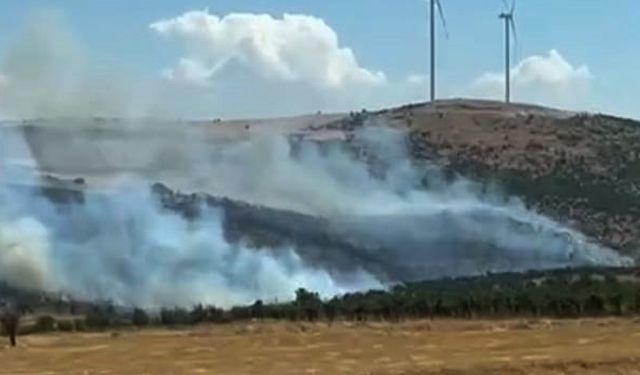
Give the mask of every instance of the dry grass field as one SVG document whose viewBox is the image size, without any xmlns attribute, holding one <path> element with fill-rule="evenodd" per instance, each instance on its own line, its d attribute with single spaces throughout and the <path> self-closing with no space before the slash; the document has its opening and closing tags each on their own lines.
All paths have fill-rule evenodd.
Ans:
<svg viewBox="0 0 640 375">
<path fill-rule="evenodd" d="M 415 322 L 392 325 L 380 323 L 317 325 L 286 323 L 261 323 L 198 327 L 186 330 L 153 330 L 23 336 L 17 348 L 4 347 L 0 352 L 0 372 L 8 374 L 281 374 L 559 374 L 640 374 L 640 321 L 619 319 L 569 321 L 503 321 L 497 322 L 431 321 Z"/>
</svg>

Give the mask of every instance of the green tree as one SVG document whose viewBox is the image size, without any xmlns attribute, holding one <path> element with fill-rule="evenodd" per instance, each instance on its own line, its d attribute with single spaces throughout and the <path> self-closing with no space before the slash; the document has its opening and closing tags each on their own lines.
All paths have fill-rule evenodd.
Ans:
<svg viewBox="0 0 640 375">
<path fill-rule="evenodd" d="M 322 302 L 320 298 L 318 293 L 310 292 L 303 288 L 301 288 L 296 291 L 296 298 L 295 303 L 299 310 L 306 320 L 311 322 L 319 319 L 322 305 Z"/>
<path fill-rule="evenodd" d="M 138 327 L 144 327 L 149 325 L 150 321 L 150 319 L 146 311 L 140 308 L 135 308 L 132 315 L 132 324 Z"/>
<path fill-rule="evenodd" d="M 254 302 L 254 303 L 251 307 L 251 313 L 252 319 L 260 319 L 260 320 L 264 319 L 265 315 L 265 309 L 264 304 L 262 300 L 258 300 Z"/>
<path fill-rule="evenodd" d="M 42 315 L 44 316 L 39 316 L 36 320 L 35 324 L 34 329 L 37 332 L 50 332 L 54 330 L 56 324 L 55 320 L 52 316 L 48 315 Z"/>
<path fill-rule="evenodd" d="M 5 332 L 9 337 L 11 346 L 15 347 L 17 343 L 17 339 L 16 339 L 20 321 L 22 315 L 16 310 L 11 308 L 7 308 L 3 310 L 0 317 L 0 321 L 3 327 Z"/>
</svg>

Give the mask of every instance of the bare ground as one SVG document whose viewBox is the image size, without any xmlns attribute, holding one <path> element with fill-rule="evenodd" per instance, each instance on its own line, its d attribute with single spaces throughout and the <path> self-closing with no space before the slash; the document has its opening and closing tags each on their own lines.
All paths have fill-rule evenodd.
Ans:
<svg viewBox="0 0 640 375">
<path fill-rule="evenodd" d="M 623 319 L 555 321 L 424 321 L 392 325 L 380 323 L 351 324 L 339 323 L 332 326 L 286 323 L 262 323 L 199 327 L 186 330 L 154 330 L 46 335 L 23 337 L 18 348 L 0 348 L 1 373 L 14 374 L 294 374 L 492 374 L 500 373 L 519 374 L 640 374 L 640 321 Z"/>
</svg>

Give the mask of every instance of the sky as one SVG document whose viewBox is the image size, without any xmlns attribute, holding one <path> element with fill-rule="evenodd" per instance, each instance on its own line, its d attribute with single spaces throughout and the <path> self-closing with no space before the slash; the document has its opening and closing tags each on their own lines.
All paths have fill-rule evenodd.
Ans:
<svg viewBox="0 0 640 375">
<path fill-rule="evenodd" d="M 0 0 L 0 117 L 26 117 L 60 115 L 149 115 L 196 118 L 281 116 L 320 111 L 329 112 L 379 108 L 426 100 L 428 74 L 427 3 L 423 0 L 157 0 L 151 1 L 109 0 Z M 638 0 L 519 0 L 515 14 L 519 38 L 512 57 L 513 100 L 576 110 L 597 111 L 640 119 L 640 26 L 637 22 L 640 6 Z M 497 16 L 505 8 L 501 0 L 442 0 L 449 37 L 438 23 L 438 97 L 475 97 L 501 100 L 504 95 L 504 28 Z"/>
</svg>

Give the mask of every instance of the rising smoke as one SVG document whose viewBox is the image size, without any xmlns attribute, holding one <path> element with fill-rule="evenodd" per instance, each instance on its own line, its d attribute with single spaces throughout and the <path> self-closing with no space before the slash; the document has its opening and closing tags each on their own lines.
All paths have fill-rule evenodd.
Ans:
<svg viewBox="0 0 640 375">
<path fill-rule="evenodd" d="M 230 244 L 225 240 L 222 230 L 223 212 L 217 209 L 207 210 L 205 215 L 196 221 L 189 221 L 177 214 L 162 211 L 150 192 L 149 181 L 127 179 L 127 185 L 105 192 L 88 194 L 83 205 L 57 206 L 45 198 L 34 195 L 27 187 L 40 183 L 16 171 L 9 158 L 3 158 L 0 218 L 0 274 L 3 280 L 19 287 L 68 292 L 77 297 L 108 299 L 124 304 L 149 306 L 186 305 L 200 301 L 226 306 L 259 300 L 290 299 L 297 287 L 304 287 L 318 291 L 325 296 L 350 290 L 380 286 L 373 276 L 365 274 L 352 278 L 352 285 L 338 285 L 327 271 L 308 265 L 290 248 L 266 249 L 249 249 L 241 244 Z M 4 144 L 20 140 L 5 129 L 2 139 Z M 23 149 L 12 144 L 12 149 Z"/>
<path fill-rule="evenodd" d="M 299 286 L 315 290 L 326 296 L 359 289 L 378 288 L 393 282 L 496 271 L 599 264 L 620 265 L 629 261 L 608 250 L 589 243 L 583 236 L 529 211 L 520 204 L 482 196 L 468 181 L 444 182 L 433 168 L 417 168 L 404 153 L 404 134 L 375 126 L 356 135 L 369 153 L 375 153 L 377 173 L 341 145 L 302 144 L 294 148 L 285 138 L 261 135 L 241 141 L 228 142 L 204 149 L 187 140 L 174 144 L 173 156 L 183 159 L 179 169 L 160 169 L 152 162 L 145 168 L 113 165 L 117 158 L 109 163 L 120 176 L 120 183 L 86 194 L 84 204 L 58 206 L 19 187 L 40 183 L 20 171 L 22 165 L 40 162 L 12 164 L 13 158 L 3 154 L 0 202 L 0 269 L 3 280 L 20 287 L 64 291 L 81 298 L 110 299 L 119 303 L 149 306 L 178 305 L 205 302 L 226 306 L 258 300 L 288 299 Z M 194 221 L 163 209 L 149 191 L 149 185 L 157 180 L 260 205 L 286 209 L 326 219 L 337 235 L 346 238 L 382 265 L 382 270 L 350 266 L 309 259 L 296 247 L 254 248 L 242 242 L 230 243 L 223 234 L 224 212 L 221 208 L 204 209 L 205 214 Z M 25 133 L 19 128 L 5 128 L 2 134 L 3 149 L 30 150 L 29 146 L 17 146 Z M 126 137 L 119 146 L 112 136 L 101 145 L 94 135 L 93 152 L 132 146 Z M 45 157 L 55 165 L 55 150 L 69 148 L 57 143 Z M 165 148 L 146 146 L 146 161 Z M 93 160 L 80 153 L 79 160 Z M 327 252 L 326 259 L 340 259 Z M 182 169 L 191 160 L 192 169 Z"/>
</svg>

